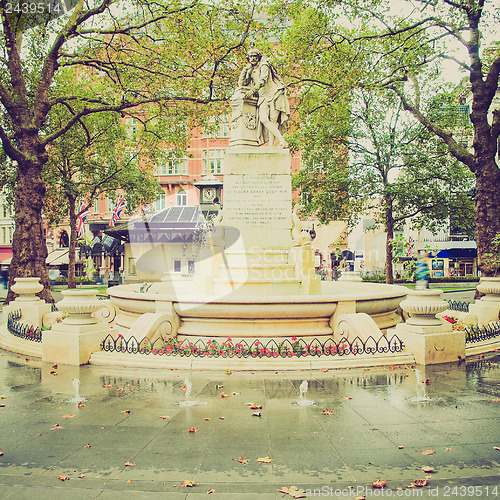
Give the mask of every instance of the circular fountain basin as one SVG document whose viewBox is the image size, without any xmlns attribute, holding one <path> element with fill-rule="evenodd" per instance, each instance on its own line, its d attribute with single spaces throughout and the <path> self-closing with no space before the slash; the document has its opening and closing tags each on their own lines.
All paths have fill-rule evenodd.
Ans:
<svg viewBox="0 0 500 500">
<path fill-rule="evenodd" d="M 140 292 L 141 284 L 120 285 L 107 290 L 117 311 L 115 322 L 125 337 L 136 320 L 144 313 L 156 313 L 164 303 L 170 303 L 181 320 L 177 335 L 180 340 L 186 339 L 194 341 L 207 338 L 224 339 L 230 336 L 233 340 L 246 339 L 276 339 L 292 337 L 326 339 L 333 334 L 331 319 L 335 312 L 351 311 L 354 306 L 357 313 L 365 313 L 372 317 L 379 328 L 384 331 L 402 321 L 398 304 L 407 296 L 407 289 L 403 286 L 349 282 L 322 282 L 321 294 L 313 295 L 245 295 L 239 291 L 222 296 L 196 294 L 194 282 L 187 281 L 182 283 L 153 283 L 145 293 Z"/>
</svg>

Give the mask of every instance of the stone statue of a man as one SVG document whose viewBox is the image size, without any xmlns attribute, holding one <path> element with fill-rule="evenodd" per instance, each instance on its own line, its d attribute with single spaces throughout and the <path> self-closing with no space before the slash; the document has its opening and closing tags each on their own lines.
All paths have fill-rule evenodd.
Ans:
<svg viewBox="0 0 500 500">
<path fill-rule="evenodd" d="M 258 49 L 252 48 L 247 54 L 247 60 L 249 64 L 241 71 L 238 82 L 239 87 L 245 87 L 249 88 L 243 94 L 243 100 L 258 95 L 257 107 L 258 109 L 258 117 L 260 124 L 263 128 L 260 132 L 261 138 L 259 142 L 263 144 L 269 135 L 269 145 L 273 147 L 275 139 L 277 139 L 279 147 L 284 148 L 288 147 L 281 130 L 284 124 L 288 119 L 290 112 L 289 103 L 286 95 L 285 84 L 270 62 L 263 58 L 262 54 Z"/>
</svg>

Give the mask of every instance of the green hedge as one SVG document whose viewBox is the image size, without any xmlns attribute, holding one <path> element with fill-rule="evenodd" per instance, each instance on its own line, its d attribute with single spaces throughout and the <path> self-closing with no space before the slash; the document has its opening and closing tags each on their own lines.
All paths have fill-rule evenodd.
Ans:
<svg viewBox="0 0 500 500">
<path fill-rule="evenodd" d="M 475 276 L 470 277 L 431 277 L 429 280 L 430 283 L 457 283 L 468 282 L 475 283 L 479 282 L 479 277 Z M 375 283 L 385 283 L 386 279 L 385 275 L 378 275 L 376 276 L 363 276 L 363 281 Z M 412 281 L 408 281 L 403 279 L 394 279 L 394 283 L 412 283 Z"/>
</svg>

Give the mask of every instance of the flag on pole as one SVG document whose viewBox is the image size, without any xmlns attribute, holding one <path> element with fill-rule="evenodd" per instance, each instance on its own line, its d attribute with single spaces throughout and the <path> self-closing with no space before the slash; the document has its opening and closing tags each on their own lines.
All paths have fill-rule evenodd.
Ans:
<svg viewBox="0 0 500 500">
<path fill-rule="evenodd" d="M 415 245 L 415 241 L 410 235 L 409 241 L 408 239 L 409 244 L 407 250 L 407 255 L 410 255 L 412 249 L 413 249 Z"/>
<path fill-rule="evenodd" d="M 77 237 L 79 238 L 83 237 L 83 236 L 85 232 L 84 223 L 88 215 L 90 215 L 90 212 L 83 202 L 80 202 L 79 211 L 77 218 L 78 227 L 77 231 L 78 231 Z"/>
<path fill-rule="evenodd" d="M 116 222 L 117 222 L 121 215 L 121 214 L 126 207 L 126 203 L 122 193 L 120 193 L 117 200 L 115 207 L 113 211 L 112 217 L 110 222 L 110 226 L 115 226 Z"/>
</svg>

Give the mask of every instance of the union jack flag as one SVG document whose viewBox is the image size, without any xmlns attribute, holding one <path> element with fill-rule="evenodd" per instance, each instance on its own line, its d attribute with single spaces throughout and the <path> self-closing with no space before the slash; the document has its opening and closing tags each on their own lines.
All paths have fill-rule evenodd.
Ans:
<svg viewBox="0 0 500 500">
<path fill-rule="evenodd" d="M 90 215 L 90 212 L 83 202 L 80 202 L 79 210 L 77 218 L 78 227 L 77 229 L 78 233 L 77 236 L 79 238 L 83 237 L 85 232 L 84 223 L 88 215 Z"/>
<path fill-rule="evenodd" d="M 115 225 L 119 218 L 120 218 L 121 214 L 126 207 L 126 203 L 122 193 L 120 193 L 117 200 L 112 216 L 110 223 L 110 227 L 115 226 Z"/>
<path fill-rule="evenodd" d="M 410 236 L 409 240 L 408 241 L 409 244 L 407 250 L 407 255 L 410 255 L 412 249 L 414 248 L 415 244 L 415 240 Z"/>
</svg>

